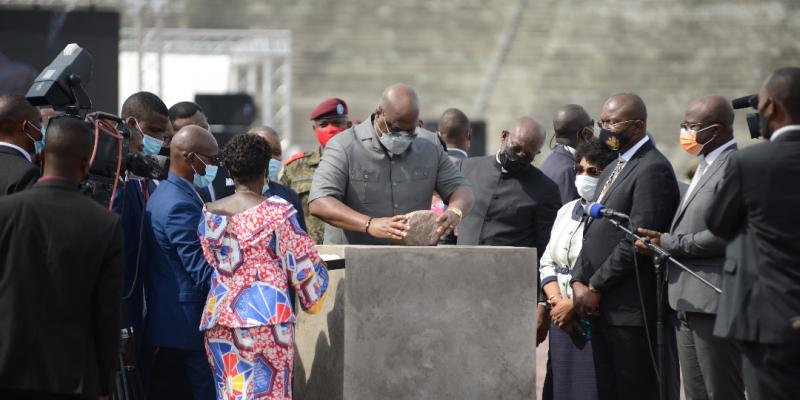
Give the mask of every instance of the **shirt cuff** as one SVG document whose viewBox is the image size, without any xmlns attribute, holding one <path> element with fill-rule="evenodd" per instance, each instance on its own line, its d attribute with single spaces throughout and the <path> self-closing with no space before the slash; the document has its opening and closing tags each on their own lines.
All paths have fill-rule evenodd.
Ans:
<svg viewBox="0 0 800 400">
<path fill-rule="evenodd" d="M 548 276 L 544 278 L 543 278 L 541 282 L 541 286 L 543 289 L 545 285 L 550 282 L 557 281 L 557 277 L 555 276 Z"/>
</svg>

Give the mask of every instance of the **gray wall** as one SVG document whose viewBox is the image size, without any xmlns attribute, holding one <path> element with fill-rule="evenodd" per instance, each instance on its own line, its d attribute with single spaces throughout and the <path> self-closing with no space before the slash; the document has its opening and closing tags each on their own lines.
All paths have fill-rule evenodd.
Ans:
<svg viewBox="0 0 800 400">
<path fill-rule="evenodd" d="M 567 102 L 582 103 L 597 118 L 604 100 L 617 91 L 636 91 L 646 100 L 651 115 L 649 126 L 662 150 L 672 159 L 679 173 L 689 158 L 677 146 L 677 127 L 690 100 L 712 92 L 733 98 L 754 92 L 769 70 L 782 65 L 800 65 L 800 0 L 528 0 L 518 35 L 510 51 L 487 112 L 490 150 L 496 148 L 500 131 L 523 113 L 542 120 L 548 127 L 555 108 Z M 238 0 L 186 0 L 184 13 L 169 17 L 165 25 L 210 28 L 276 28 L 293 30 L 294 40 L 293 127 L 302 147 L 311 148 L 315 139 L 306 118 L 310 110 L 325 97 L 340 96 L 347 100 L 355 117 L 364 118 L 373 110 L 385 85 L 401 80 L 417 87 L 423 102 L 423 118 L 436 117 L 449 106 L 463 108 L 469 116 L 516 0 L 345 0 L 337 1 L 303 0 L 258 1 Z M 749 143 L 743 113 L 737 113 L 737 139 Z"/>
</svg>

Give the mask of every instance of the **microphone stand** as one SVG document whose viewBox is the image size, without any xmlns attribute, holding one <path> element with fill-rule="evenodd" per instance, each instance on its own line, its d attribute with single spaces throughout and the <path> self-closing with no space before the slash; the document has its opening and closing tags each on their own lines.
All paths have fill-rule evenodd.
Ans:
<svg viewBox="0 0 800 400">
<path fill-rule="evenodd" d="M 617 220 L 610 218 L 606 218 L 609 222 L 635 240 L 642 241 L 653 254 L 656 279 L 657 283 L 656 287 L 657 303 L 657 343 L 659 398 L 662 400 L 667 400 L 667 386 L 665 382 L 666 361 L 665 356 L 666 351 L 665 346 L 665 323 L 666 305 L 664 299 L 664 289 L 666 281 L 666 273 L 667 261 L 671 262 L 697 279 L 718 293 L 722 293 L 721 289 L 699 275 L 671 256 L 670 253 L 659 246 L 654 244 L 647 238 L 642 237 Z"/>
</svg>

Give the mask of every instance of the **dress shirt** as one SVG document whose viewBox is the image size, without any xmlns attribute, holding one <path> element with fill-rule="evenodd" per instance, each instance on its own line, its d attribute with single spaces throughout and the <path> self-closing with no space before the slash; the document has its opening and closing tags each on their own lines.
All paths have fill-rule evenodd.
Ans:
<svg viewBox="0 0 800 400">
<path fill-rule="evenodd" d="M 624 161 L 624 163 L 620 171 L 621 172 L 627 164 L 641 147 L 647 142 L 650 141 L 649 135 L 646 135 L 641 139 L 634 145 L 624 153 L 620 154 L 620 158 Z"/>
<path fill-rule="evenodd" d="M 18 151 L 30 162 L 32 162 L 32 159 L 31 154 L 22 148 L 14 144 L 0 141 L 0 146 L 4 146 L 7 147 L 12 148 Z"/>
<path fill-rule="evenodd" d="M 779 136 L 788 131 L 795 130 L 800 130 L 800 124 L 796 124 L 792 125 L 788 125 L 780 128 L 774 132 L 770 138 L 770 141 L 774 141 Z"/>
<path fill-rule="evenodd" d="M 464 158 L 468 158 L 468 153 L 465 151 L 459 148 L 448 148 L 448 151 L 453 151 L 457 152 L 461 154 L 463 154 Z"/>
</svg>

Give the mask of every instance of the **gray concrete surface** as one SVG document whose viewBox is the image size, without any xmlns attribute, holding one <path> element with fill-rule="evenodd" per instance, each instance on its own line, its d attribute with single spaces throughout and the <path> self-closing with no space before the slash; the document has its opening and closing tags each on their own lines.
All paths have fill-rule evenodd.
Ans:
<svg viewBox="0 0 800 400">
<path fill-rule="evenodd" d="M 330 280 L 325 301 L 320 311 L 313 315 L 300 311 L 296 315 L 294 375 L 293 389 L 294 399 L 316 399 L 343 400 L 342 388 L 344 363 L 344 321 L 345 269 L 329 271 Z M 344 257 L 344 246 L 318 246 L 318 251 L 323 255 L 327 254 Z"/>
<path fill-rule="evenodd" d="M 535 249 L 488 247 L 353 247 L 345 248 L 348 275 L 346 283 L 345 321 L 344 398 L 349 400 L 372 399 L 535 399 L 535 335 L 536 271 L 531 265 L 536 256 Z"/>
</svg>

